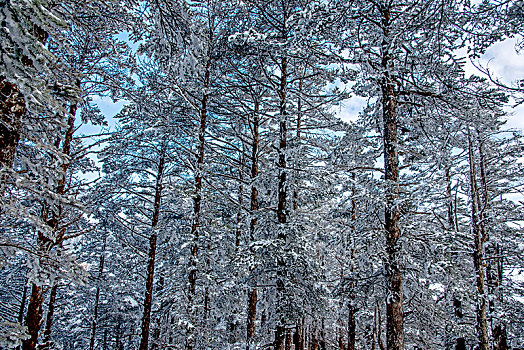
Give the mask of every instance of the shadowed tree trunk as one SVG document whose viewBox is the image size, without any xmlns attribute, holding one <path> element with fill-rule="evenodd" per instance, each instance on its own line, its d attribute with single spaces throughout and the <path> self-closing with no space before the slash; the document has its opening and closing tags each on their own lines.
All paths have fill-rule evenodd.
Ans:
<svg viewBox="0 0 524 350">
<path fill-rule="evenodd" d="M 248 296 L 247 334 L 247 348 L 250 350 L 254 347 L 256 332 L 256 318 L 258 297 L 258 293 L 255 279 L 255 286 L 249 291 Z M 258 175 L 258 151 L 260 138 L 259 131 L 260 116 L 259 115 L 259 101 L 255 100 L 252 130 L 253 140 L 251 154 L 251 180 L 253 183 Z M 258 220 L 257 217 L 257 212 L 259 208 L 258 197 L 258 191 L 255 185 L 251 184 L 250 209 L 250 213 L 251 217 L 250 222 L 250 240 L 252 243 L 255 239 L 255 231 Z"/>
<path fill-rule="evenodd" d="M 191 317 L 195 316 L 195 309 L 194 301 L 196 294 L 197 268 L 197 259 L 199 247 L 199 232 L 201 211 L 203 170 L 205 150 L 205 138 L 207 125 L 208 103 L 209 96 L 207 91 L 210 85 L 210 81 L 211 59 L 208 54 L 207 62 L 205 68 L 203 89 L 204 87 L 204 93 L 201 101 L 198 140 L 198 144 L 195 175 L 195 193 L 193 205 L 193 220 L 190 234 L 193 240 L 190 259 L 188 277 L 189 286 L 188 297 L 188 304 Z M 195 341 L 195 335 L 193 329 L 189 327 L 186 330 L 186 344 L 185 346 L 187 350 L 193 350 Z"/>
<path fill-rule="evenodd" d="M 52 288 L 50 293 L 50 297 L 48 305 L 48 310 L 46 320 L 46 326 L 44 332 L 43 344 L 39 348 L 46 349 L 50 347 L 50 346 L 53 321 L 55 305 L 58 286 L 56 283 Z"/>
<path fill-rule="evenodd" d="M 285 229 L 283 225 L 287 223 L 287 181 L 287 162 L 286 158 L 287 144 L 287 113 L 286 109 L 287 97 L 287 58 L 283 56 L 280 67 L 281 73 L 280 84 L 278 92 L 279 96 L 279 136 L 278 159 L 278 190 L 277 217 L 278 223 L 283 226 L 278 230 L 278 239 L 282 245 L 286 245 L 286 236 Z M 284 350 L 285 342 L 285 317 L 282 302 L 285 291 L 285 261 L 283 256 L 277 257 L 277 276 L 276 280 L 277 292 L 277 309 L 280 308 L 276 328 L 274 345 L 276 350 Z"/>
<path fill-rule="evenodd" d="M 26 113 L 26 109 L 24 97 L 15 84 L 8 82 L 6 78 L 0 75 L 0 167 L 12 167 L 15 158 L 17 146 L 20 139 L 20 130 L 22 126 L 22 116 Z"/>
<path fill-rule="evenodd" d="M 105 259 L 105 238 L 102 253 L 100 256 L 99 268 L 99 272 L 97 281 L 97 285 L 95 297 L 94 308 L 93 319 L 91 329 L 90 347 L 89 348 L 90 350 L 94 350 L 95 346 L 96 335 L 98 318 L 98 313 L 100 294 L 101 284 L 101 280 L 103 275 Z"/>
<path fill-rule="evenodd" d="M 38 335 L 42 322 L 42 304 L 44 300 L 43 291 L 42 287 L 33 283 L 31 297 L 28 307 L 26 318 L 26 324 L 30 338 L 23 342 L 23 350 L 35 350 L 38 343 Z M 65 228 L 59 230 L 59 222 L 62 217 L 62 207 L 60 204 L 57 211 L 52 211 L 51 218 L 48 219 L 50 208 L 44 208 L 43 217 L 56 236 L 54 241 L 45 236 L 43 232 L 38 233 L 37 243 L 39 252 L 44 256 L 54 247 L 61 245 L 65 232 Z M 71 152 L 71 148 L 75 129 L 75 117 L 77 109 L 77 104 L 72 104 L 70 108 L 65 137 L 63 142 L 62 153 L 69 156 Z M 62 166 L 62 176 L 59 181 L 56 192 L 59 196 L 64 195 L 66 190 L 66 177 L 70 164 L 69 162 L 65 162 Z M 59 147 L 60 140 L 58 137 L 55 146 Z"/>
<path fill-rule="evenodd" d="M 154 278 L 156 255 L 157 236 L 156 229 L 159 219 L 161 200 L 163 185 L 163 179 L 165 160 L 164 149 L 162 149 L 158 166 L 155 190 L 154 206 L 151 227 L 152 233 L 150 237 L 149 259 L 147 271 L 147 275 L 146 288 L 144 302 L 144 310 L 142 319 L 141 334 L 141 342 L 140 340 L 139 350 L 148 350 L 149 333 L 151 320 L 151 311 L 153 294 Z"/>
</svg>

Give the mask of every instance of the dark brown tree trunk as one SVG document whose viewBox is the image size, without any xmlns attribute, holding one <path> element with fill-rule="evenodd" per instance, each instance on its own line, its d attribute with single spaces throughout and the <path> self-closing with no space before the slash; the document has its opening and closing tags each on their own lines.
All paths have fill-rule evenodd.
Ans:
<svg viewBox="0 0 524 350">
<path fill-rule="evenodd" d="M 188 299 L 188 303 L 191 315 L 194 316 L 195 312 L 194 307 L 194 299 L 196 295 L 197 267 L 197 258 L 199 246 L 199 233 L 201 211 L 203 171 L 205 148 L 205 138 L 207 125 L 208 103 L 209 96 L 207 91 L 210 85 L 211 58 L 209 56 L 205 68 L 203 89 L 205 91 L 201 100 L 199 132 L 198 137 L 198 145 L 195 176 L 195 193 L 193 211 L 193 222 L 191 228 L 191 235 L 193 242 L 191 249 L 190 263 L 188 275 L 189 288 Z M 194 348 L 195 336 L 193 329 L 188 328 L 186 331 L 186 349 L 191 350 Z"/>
<path fill-rule="evenodd" d="M 38 337 L 40 329 L 42 322 L 42 318 L 43 312 L 42 307 L 44 299 L 44 295 L 42 287 L 37 285 L 33 283 L 32 288 L 30 301 L 28 307 L 25 324 L 28 329 L 29 339 L 23 341 L 22 350 L 35 350 L 38 343 Z"/>
<path fill-rule="evenodd" d="M 292 335 L 291 330 L 287 330 L 286 334 L 285 345 L 285 350 L 291 350 L 292 342 Z"/>
<path fill-rule="evenodd" d="M 258 292 L 256 286 L 250 290 L 248 301 L 248 307 L 247 330 L 247 337 L 248 349 L 250 350 L 252 345 L 254 344 L 255 335 L 256 329 L 255 325 L 256 317 L 256 307 L 258 300 Z"/>
<path fill-rule="evenodd" d="M 278 92 L 279 96 L 279 136 L 278 159 L 278 191 L 277 214 L 278 224 L 283 225 L 287 223 L 287 168 L 286 152 L 287 150 L 287 113 L 286 109 L 287 99 L 287 58 L 283 57 L 281 61 L 281 73 L 280 84 Z M 282 303 L 285 292 L 285 261 L 283 256 L 277 257 L 277 276 L 276 280 L 277 292 L 277 308 L 281 314 L 278 317 L 275 335 L 275 350 L 284 350 L 285 330 L 285 325 L 286 321 L 283 312 L 283 307 Z M 281 227 L 278 231 L 278 238 L 282 245 L 286 245 L 286 237 L 285 228 Z"/>
<path fill-rule="evenodd" d="M 248 292 L 248 304 L 247 327 L 247 345 L 249 350 L 254 347 L 256 332 L 256 318 L 258 297 L 258 293 L 256 285 Z M 260 138 L 259 133 L 259 103 L 257 99 L 255 103 L 252 129 L 253 139 L 251 154 L 251 180 L 253 183 L 258 175 L 258 150 Z M 255 231 L 257 223 L 257 212 L 259 208 L 258 197 L 258 191 L 255 185 L 251 184 L 250 211 L 250 240 L 252 243 L 255 239 Z"/>
<path fill-rule="evenodd" d="M 455 350 L 466 350 L 466 343 L 465 338 L 461 337 L 460 337 L 456 339 L 456 341 Z"/>
<path fill-rule="evenodd" d="M 93 319 L 91 327 L 90 347 L 89 348 L 90 350 L 94 350 L 95 346 L 96 334 L 97 328 L 98 314 L 100 294 L 100 287 L 101 281 L 103 274 L 105 258 L 105 239 L 104 241 L 104 248 L 102 253 L 100 257 L 99 269 L 99 273 L 98 275 L 96 292 L 95 296 L 94 309 Z"/>
<path fill-rule="evenodd" d="M 56 298 L 58 286 L 56 283 L 52 288 L 50 293 L 50 297 L 48 306 L 48 310 L 46 318 L 46 326 L 44 332 L 43 344 L 40 348 L 49 348 L 50 345 L 52 329 L 54 313 Z"/>
<path fill-rule="evenodd" d="M 304 320 L 302 317 L 302 319 L 299 323 L 298 321 L 296 327 L 295 332 L 293 337 L 293 341 L 295 348 L 293 349 L 298 350 L 304 350 Z"/>
<path fill-rule="evenodd" d="M 151 320 L 151 312 L 153 293 L 156 252 L 157 239 L 156 228 L 159 220 L 163 183 L 163 179 L 165 160 L 164 150 L 162 148 L 158 168 L 155 189 L 155 193 L 153 213 L 151 226 L 152 232 L 150 238 L 149 259 L 147 271 L 147 275 L 146 288 L 144 302 L 144 310 L 142 319 L 141 338 L 139 350 L 148 350 L 149 333 Z"/>
<path fill-rule="evenodd" d="M 238 207 L 236 227 L 235 246 L 237 249 L 240 245 L 242 233 L 242 222 L 243 200 L 244 187 L 243 184 L 244 179 L 245 157 L 245 145 L 243 142 L 241 154 L 239 158 L 239 167 L 238 171 L 239 177 L 238 202 Z"/>
<path fill-rule="evenodd" d="M 32 294 L 28 308 L 26 318 L 26 324 L 31 338 L 23 342 L 23 350 L 34 350 L 38 342 L 38 335 L 42 322 L 42 310 L 43 296 L 42 287 L 33 284 L 32 289 Z M 77 105 L 73 104 L 70 108 L 68 120 L 68 125 L 63 144 L 62 153 L 69 156 L 71 152 L 71 146 L 73 138 L 73 134 L 75 129 L 75 116 L 77 109 Z M 40 251 L 44 256 L 55 246 L 62 244 L 62 240 L 66 229 L 62 229 L 54 242 L 48 238 L 41 232 L 39 232 L 37 242 Z M 59 231 L 58 227 L 59 221 L 62 215 L 62 209 L 60 205 L 58 210 L 52 214 L 52 218 L 48 219 L 46 214 L 43 215 L 47 223 L 55 233 Z M 62 176 L 58 184 L 56 192 L 59 196 L 65 194 L 66 176 L 70 163 L 64 163 L 62 166 Z"/>
<path fill-rule="evenodd" d="M 490 350 L 487 320 L 487 301 L 485 280 L 483 234 L 481 218 L 479 210 L 479 194 L 477 180 L 476 168 L 472 142 L 471 138 L 468 131 L 469 165 L 470 174 L 471 208 L 471 223 L 474 242 L 474 253 L 473 255 L 477 289 L 477 321 L 476 326 L 480 350 Z"/>
<path fill-rule="evenodd" d="M 386 241 L 386 259 L 385 263 L 386 277 L 386 337 L 388 350 L 404 350 L 404 325 L 403 302 L 402 271 L 401 247 L 398 241 L 401 235 L 400 222 L 400 211 L 398 205 L 399 197 L 399 167 L 397 121 L 397 96 L 392 78 L 389 73 L 393 65 L 392 59 L 389 47 L 389 28 L 391 24 L 391 8 L 383 8 L 382 13 L 382 22 L 384 34 L 384 39 L 382 43 L 382 57 L 383 79 L 381 83 L 382 97 L 384 164 L 386 187 L 385 227 Z"/>
<path fill-rule="evenodd" d="M 16 85 L 8 82 L 6 78 L 0 75 L 0 168 L 4 166 L 10 168 L 13 166 L 17 148 L 20 138 L 20 130 L 22 126 L 22 118 L 26 111 L 26 107 L 24 97 Z"/>
<path fill-rule="evenodd" d="M 355 314 L 355 310 L 352 304 L 349 304 L 348 309 L 348 350 L 355 350 L 356 334 L 356 325 Z"/>
<path fill-rule="evenodd" d="M 509 347 L 507 343 L 507 334 L 505 326 L 501 324 L 498 324 L 493 330 L 493 334 L 495 346 L 495 350 L 509 350 Z"/>
</svg>

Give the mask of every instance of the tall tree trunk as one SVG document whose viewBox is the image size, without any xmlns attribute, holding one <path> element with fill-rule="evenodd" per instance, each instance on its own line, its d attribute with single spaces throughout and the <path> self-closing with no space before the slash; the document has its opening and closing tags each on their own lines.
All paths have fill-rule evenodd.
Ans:
<svg viewBox="0 0 524 350">
<path fill-rule="evenodd" d="M 52 329 L 54 313 L 56 298 L 58 288 L 58 284 L 56 282 L 52 288 L 50 293 L 50 297 L 48 306 L 48 310 L 46 318 L 46 326 L 44 332 L 43 344 L 41 347 L 42 349 L 49 348 L 50 345 Z"/>
<path fill-rule="evenodd" d="M 251 179 L 250 214 L 250 240 L 252 243 L 255 239 L 255 231 L 258 221 L 257 216 L 257 212 L 259 208 L 257 187 L 253 183 L 258 175 L 258 151 L 260 139 L 259 130 L 260 117 L 259 114 L 259 102 L 257 98 L 254 107 L 254 112 L 252 130 L 252 134 L 253 138 L 251 154 Z M 257 311 L 258 293 L 255 280 L 255 284 L 249 292 L 248 297 L 247 334 L 247 348 L 250 350 L 254 347 L 256 332 L 256 317 Z"/>
<path fill-rule="evenodd" d="M 146 288 L 144 300 L 144 310 L 142 319 L 141 334 L 141 339 L 139 347 L 139 350 L 148 350 L 149 333 L 151 320 L 151 312 L 154 281 L 154 277 L 156 254 L 157 236 L 156 229 L 159 219 L 163 182 L 165 159 L 164 149 L 162 148 L 158 168 L 155 189 L 155 193 L 153 213 L 151 226 L 152 232 L 150 238 L 149 259 L 147 271 L 147 275 Z"/>
<path fill-rule="evenodd" d="M 102 254 L 100 255 L 99 270 L 97 281 L 97 285 L 95 297 L 93 319 L 91 327 L 90 347 L 89 348 L 90 350 L 94 350 L 95 346 L 98 317 L 99 301 L 100 297 L 101 281 L 103 275 L 105 259 L 105 237 L 104 239 L 104 246 Z"/>
<path fill-rule="evenodd" d="M 191 252 L 188 276 L 189 287 L 188 296 L 188 304 L 191 317 L 194 317 L 196 312 L 194 303 L 194 299 L 196 295 L 197 267 L 197 260 L 199 245 L 199 233 L 201 209 L 203 170 L 205 150 L 205 138 L 207 125 L 208 103 L 209 96 L 208 91 L 210 84 L 211 58 L 209 54 L 205 68 L 203 89 L 204 87 L 204 93 L 201 101 L 200 114 L 200 119 L 198 139 L 198 145 L 195 175 L 195 191 L 193 211 L 193 220 L 190 234 L 193 240 Z M 186 350 L 193 350 L 195 341 L 195 335 L 193 329 L 189 327 L 186 330 Z"/>
<path fill-rule="evenodd" d="M 286 109 L 287 99 L 287 58 L 283 57 L 281 63 L 281 76 L 279 90 L 279 137 L 278 160 L 278 190 L 277 217 L 278 223 L 282 226 L 278 231 L 278 239 L 283 247 L 286 243 L 286 233 L 284 225 L 287 223 L 287 182 L 287 162 L 286 158 L 287 144 L 287 113 Z M 276 350 L 284 350 L 285 336 L 285 325 L 286 321 L 283 308 L 284 308 L 283 302 L 285 290 L 285 281 L 286 269 L 284 256 L 277 257 L 277 276 L 276 280 L 277 292 L 277 312 L 279 313 L 277 322 L 274 345 Z"/>
<path fill-rule="evenodd" d="M 477 321 L 476 326 L 480 350 L 490 350 L 487 320 L 487 299 L 485 281 L 484 254 L 482 224 L 479 209 L 479 194 L 477 182 L 476 166 L 471 137 L 468 130 L 469 168 L 470 174 L 471 208 L 471 228 L 474 240 L 474 253 L 473 255 L 477 289 Z"/>
<path fill-rule="evenodd" d="M 386 277 L 386 337 L 388 350 L 404 350 L 404 327 L 402 273 L 401 247 L 398 241 L 401 235 L 400 222 L 400 211 L 398 205 L 399 197 L 399 167 L 397 121 L 397 96 L 394 84 L 389 72 L 392 68 L 393 64 L 389 46 L 391 41 L 389 30 L 391 23 L 391 7 L 382 8 L 382 23 L 384 34 L 381 51 L 382 57 L 383 81 L 381 82 L 382 98 L 384 164 L 386 187 L 385 227 L 386 241 L 386 259 L 385 263 Z"/>
</svg>

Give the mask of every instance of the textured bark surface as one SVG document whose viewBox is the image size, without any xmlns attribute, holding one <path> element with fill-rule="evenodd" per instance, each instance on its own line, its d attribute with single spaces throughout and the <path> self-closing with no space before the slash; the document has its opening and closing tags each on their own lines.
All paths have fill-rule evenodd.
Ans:
<svg viewBox="0 0 524 350">
<path fill-rule="evenodd" d="M 278 159 L 278 191 L 277 214 L 277 219 L 279 224 L 287 224 L 287 186 L 286 182 L 287 178 L 287 162 L 286 158 L 287 144 L 287 113 L 286 109 L 287 99 L 287 58 L 283 57 L 281 63 L 281 75 L 279 91 L 279 136 Z M 277 259 L 277 274 L 276 278 L 278 311 L 279 312 L 275 336 L 275 350 L 284 350 L 285 336 L 285 317 L 283 314 L 283 307 L 282 302 L 285 291 L 285 264 L 284 257 L 280 256 Z M 277 237 L 282 245 L 286 245 L 286 236 L 285 229 L 281 228 L 278 232 Z"/>
<path fill-rule="evenodd" d="M 54 314 L 56 298 L 58 289 L 58 285 L 56 283 L 51 289 L 49 301 L 48 306 L 48 310 L 46 318 L 46 326 L 44 331 L 43 344 L 39 347 L 43 349 L 50 347 L 52 329 Z"/>
<path fill-rule="evenodd" d="M 381 83 L 382 99 L 383 134 L 384 156 L 384 165 L 386 185 L 386 202 L 384 223 L 386 238 L 386 257 L 385 261 L 386 279 L 386 337 L 388 350 L 404 350 L 404 324 L 401 248 L 398 242 L 401 235 L 400 222 L 400 211 L 397 203 L 400 197 L 399 192 L 399 165 L 397 123 L 397 96 L 392 78 L 389 72 L 393 65 L 389 45 L 390 35 L 389 30 L 391 23 L 391 8 L 383 8 L 382 13 L 382 23 L 384 34 L 381 51 L 382 57 L 383 79 Z"/>
<path fill-rule="evenodd" d="M 155 190 L 154 206 L 151 226 L 152 232 L 150 239 L 150 245 L 148 254 L 149 258 L 147 270 L 146 290 L 144 300 L 144 309 L 141 328 L 141 342 L 140 340 L 139 350 L 148 350 L 149 335 L 151 320 L 151 313 L 153 294 L 154 278 L 156 255 L 157 235 L 155 230 L 159 220 L 163 184 L 163 180 L 165 161 L 164 151 L 162 150 L 158 166 Z"/>
<path fill-rule="evenodd" d="M 22 117 L 26 112 L 25 100 L 23 96 L 16 85 L 7 81 L 5 77 L 0 76 L 0 166 L 12 167 L 15 157 L 17 148 L 20 138 L 20 133 L 22 125 Z"/>
<path fill-rule="evenodd" d="M 33 284 L 32 293 L 26 316 L 26 325 L 28 328 L 28 332 L 31 336 L 29 339 L 23 342 L 23 350 L 30 350 L 35 349 L 38 343 L 38 335 L 42 322 L 42 309 L 43 297 L 42 288 Z M 65 236 L 66 228 L 59 228 L 60 221 L 62 217 L 62 206 L 59 204 L 57 210 L 50 210 L 50 207 L 44 208 L 42 216 L 45 221 L 55 234 L 55 239 L 54 241 L 47 237 L 40 231 L 38 234 L 37 243 L 39 252 L 44 256 L 48 254 L 51 249 L 62 244 Z M 66 131 L 62 147 L 62 153 L 69 156 L 71 152 L 71 148 L 75 129 L 75 117 L 77 109 L 77 105 L 73 103 L 70 107 Z M 71 164 L 66 161 L 62 166 L 62 175 L 59 181 L 56 191 L 57 195 L 62 195 L 66 193 L 66 178 L 67 172 Z M 60 138 L 54 145 L 58 148 L 60 145 Z"/>
<path fill-rule="evenodd" d="M 99 270 L 97 285 L 94 304 L 93 321 L 92 320 L 91 330 L 90 345 L 89 349 L 94 350 L 95 346 L 96 333 L 97 331 L 98 314 L 100 295 L 100 286 L 103 273 L 104 269 L 105 257 L 103 252 L 100 257 Z M 104 242 L 104 247 L 103 251 L 105 251 L 105 239 Z"/>
<path fill-rule="evenodd" d="M 255 286 L 248 292 L 248 304 L 247 327 L 247 340 L 248 350 L 255 346 L 254 345 L 256 333 L 256 320 L 258 296 L 257 286 Z M 253 183 L 258 175 L 258 151 L 260 138 L 259 131 L 260 116 L 259 115 L 259 105 L 258 100 L 255 102 L 252 129 L 253 140 L 251 154 L 251 167 L 250 172 L 251 180 Z M 258 191 L 254 183 L 251 187 L 250 206 L 250 213 L 251 217 L 250 222 L 250 240 L 252 243 L 255 239 L 255 231 L 258 220 L 257 219 L 257 212 L 259 208 L 258 197 Z"/>
<path fill-rule="evenodd" d="M 477 182 L 477 177 L 475 160 L 472 141 L 468 134 L 469 148 L 469 161 L 471 209 L 471 226 L 474 242 L 474 248 L 473 259 L 476 278 L 477 294 L 476 321 L 477 335 L 479 344 L 478 345 L 480 350 L 486 350 L 490 349 L 487 316 L 487 300 L 485 280 L 484 255 L 484 236 L 482 227 L 481 216 L 479 209 L 479 192 Z"/>
<path fill-rule="evenodd" d="M 196 295 L 197 267 L 197 259 L 199 247 L 199 233 L 201 209 L 202 193 L 203 170 L 205 151 L 205 138 L 207 125 L 208 107 L 208 102 L 209 96 L 207 92 L 210 85 L 211 58 L 208 58 L 205 69 L 203 86 L 205 92 L 201 100 L 198 142 L 198 146 L 196 158 L 195 187 L 195 194 L 193 204 L 193 220 L 190 234 L 193 240 L 190 259 L 188 277 L 189 286 L 188 297 L 188 301 L 190 312 L 194 317 L 195 310 L 194 299 Z M 194 349 L 195 335 L 192 329 L 188 328 L 186 331 L 186 342 L 185 349 L 190 350 Z"/>
<path fill-rule="evenodd" d="M 42 307 L 44 299 L 44 295 L 42 287 L 35 284 L 32 284 L 31 296 L 26 317 L 25 324 L 28 330 L 29 339 L 23 341 L 22 348 L 24 350 L 35 350 L 37 346 L 39 333 L 41 327 L 43 311 Z"/>
<path fill-rule="evenodd" d="M 356 340 L 356 329 L 355 310 L 353 306 L 354 305 L 349 305 L 348 308 L 348 350 L 355 350 Z"/>
</svg>

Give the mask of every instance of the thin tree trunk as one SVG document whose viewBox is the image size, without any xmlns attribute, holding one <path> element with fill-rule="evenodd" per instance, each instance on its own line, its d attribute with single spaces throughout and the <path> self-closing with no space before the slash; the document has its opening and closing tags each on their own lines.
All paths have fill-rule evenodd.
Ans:
<svg viewBox="0 0 524 350">
<path fill-rule="evenodd" d="M 156 255 L 157 236 L 156 229 L 159 219 L 161 200 L 163 185 L 163 179 L 165 160 L 164 150 L 162 148 L 158 168 L 155 189 L 155 193 L 153 214 L 151 226 L 152 232 L 150 238 L 149 259 L 147 271 L 147 275 L 146 288 L 144 302 L 144 311 L 142 319 L 141 338 L 139 350 L 148 350 L 149 333 L 151 320 L 151 311 L 153 294 L 154 278 Z"/>
<path fill-rule="evenodd" d="M 451 230 L 457 231 L 458 227 L 456 226 L 455 217 L 454 210 L 455 212 L 451 184 L 451 166 L 447 166 L 445 173 L 446 183 L 447 205 L 448 223 L 450 231 Z"/>
<path fill-rule="evenodd" d="M 295 350 L 303 350 L 304 348 L 304 318 L 302 318 L 299 323 L 298 321 L 297 323 L 295 333 L 293 337 L 293 341 L 295 348 Z"/>
<path fill-rule="evenodd" d="M 250 350 L 254 347 L 256 332 L 256 318 L 258 297 L 258 293 L 255 279 L 255 286 L 249 291 L 248 296 L 247 334 L 247 348 Z M 259 102 L 257 99 L 255 102 L 252 130 L 253 136 L 253 140 L 251 154 L 251 182 L 254 182 L 258 174 L 258 151 L 260 138 L 259 131 L 260 116 L 259 115 Z M 258 220 L 257 217 L 257 212 L 259 208 L 258 197 L 258 191 L 255 185 L 251 184 L 250 211 L 250 240 L 252 243 L 255 239 L 255 231 Z"/>
<path fill-rule="evenodd" d="M 27 284 L 27 280 L 26 283 L 24 286 L 23 292 L 20 304 L 19 312 L 18 317 L 18 323 L 21 324 L 23 323 L 25 310 L 25 304 L 27 296 L 28 287 Z"/>
<path fill-rule="evenodd" d="M 391 10 L 389 7 L 382 10 L 382 22 L 384 34 L 382 45 L 382 55 L 383 81 L 381 82 L 382 100 L 384 159 L 384 164 L 386 187 L 385 227 L 386 239 L 386 259 L 385 263 L 386 277 L 386 337 L 388 350 L 404 350 L 404 326 L 403 303 L 402 270 L 401 247 L 398 241 L 401 235 L 400 222 L 400 214 L 398 203 L 400 197 L 399 190 L 399 166 L 397 124 L 397 98 L 394 83 L 389 73 L 393 64 L 389 47 L 389 28 L 391 24 Z"/>
<path fill-rule="evenodd" d="M 242 222 L 243 200 L 244 187 L 243 184 L 244 178 L 245 156 L 245 145 L 243 142 L 241 154 L 239 158 L 239 167 L 238 172 L 239 176 L 238 199 L 238 207 L 236 227 L 235 247 L 238 248 L 240 245 L 242 233 Z"/>
<path fill-rule="evenodd" d="M 278 166 L 279 170 L 278 177 L 278 190 L 277 219 L 279 224 L 284 226 L 287 222 L 287 181 L 287 162 L 286 158 L 287 144 L 287 113 L 286 109 L 287 97 L 287 58 L 283 57 L 281 63 L 281 75 L 279 91 L 280 106 L 279 107 L 279 137 L 278 160 Z M 285 260 L 283 256 L 277 257 L 277 277 L 276 281 L 277 289 L 277 309 L 282 308 L 282 304 L 285 291 Z M 286 322 L 284 314 L 280 314 L 278 317 L 275 336 L 275 350 L 284 350 L 285 336 L 285 324 Z M 286 245 L 286 235 L 285 228 L 281 227 L 278 231 L 278 239 L 282 245 Z M 278 312 L 283 313 L 283 309 Z"/>
<path fill-rule="evenodd" d="M 211 58 L 209 56 L 205 67 L 204 82 L 204 93 L 201 102 L 197 157 L 195 176 L 195 192 L 193 214 L 193 221 L 190 234 L 193 240 L 191 250 L 190 263 L 188 275 L 189 288 L 188 299 L 189 308 L 191 316 L 195 316 L 195 311 L 194 299 L 196 295 L 197 267 L 197 260 L 199 245 L 199 233 L 201 209 L 203 170 L 205 150 L 205 137 L 207 125 L 208 103 L 209 96 L 207 91 L 210 85 Z M 195 336 L 193 329 L 189 327 L 186 330 L 186 350 L 191 350 L 194 348 Z"/>
<path fill-rule="evenodd" d="M 348 350 L 355 350 L 356 332 L 355 310 L 352 304 L 349 304 L 348 307 Z"/>
<path fill-rule="evenodd" d="M 90 345 L 89 349 L 94 350 L 95 346 L 96 334 L 97 328 L 98 314 L 100 294 L 100 286 L 104 268 L 105 258 L 104 251 L 105 253 L 105 238 L 104 241 L 104 246 L 102 254 L 100 256 L 99 271 L 98 275 L 96 292 L 95 296 L 94 309 L 93 319 L 91 329 Z"/>
<path fill-rule="evenodd" d="M 479 344 L 479 350 L 490 350 L 487 320 L 487 301 L 485 281 L 484 258 L 484 254 L 482 225 L 479 210 L 479 193 L 477 183 L 477 179 L 475 161 L 472 142 L 468 131 L 469 164 L 470 176 L 471 206 L 471 225 L 474 241 L 474 265 L 476 277 L 477 293 L 477 321 L 476 325 Z"/>
</svg>

